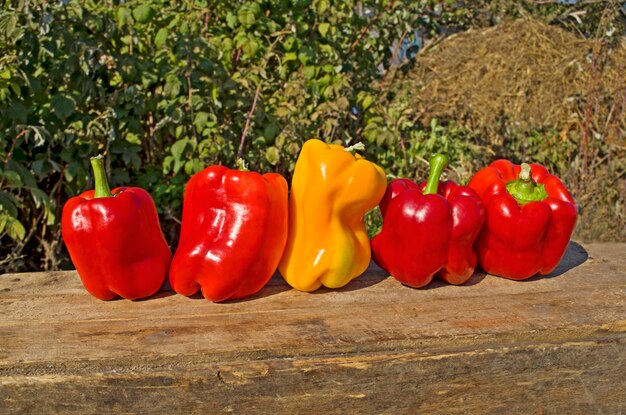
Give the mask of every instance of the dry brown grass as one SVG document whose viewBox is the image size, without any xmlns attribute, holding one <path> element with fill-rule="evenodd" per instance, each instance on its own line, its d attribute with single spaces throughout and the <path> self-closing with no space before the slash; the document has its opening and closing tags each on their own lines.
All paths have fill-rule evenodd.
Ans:
<svg viewBox="0 0 626 415">
<path fill-rule="evenodd" d="M 503 128 L 522 132 L 556 128 L 568 132 L 583 121 L 582 104 L 592 84 L 601 97 L 593 112 L 598 121 L 607 120 L 613 99 L 626 88 L 626 52 L 623 47 L 611 50 L 603 67 L 594 69 L 594 51 L 598 45 L 595 41 L 578 38 L 571 32 L 533 20 L 514 20 L 486 29 L 472 30 L 450 37 L 420 57 L 410 77 L 417 87 L 413 97 L 417 107 L 423 109 L 425 124 L 433 117 L 459 120 L 472 130 L 484 132 L 496 140 L 502 137 Z M 613 124 L 606 138 L 615 143 L 626 130 L 626 119 L 623 112 L 619 125 Z"/>
</svg>

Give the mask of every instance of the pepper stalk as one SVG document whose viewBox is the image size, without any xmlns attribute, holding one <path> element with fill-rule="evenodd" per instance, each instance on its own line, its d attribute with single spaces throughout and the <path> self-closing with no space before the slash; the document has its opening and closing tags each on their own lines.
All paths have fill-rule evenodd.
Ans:
<svg viewBox="0 0 626 415">
<path fill-rule="evenodd" d="M 362 151 L 361 152 L 365 150 L 365 146 L 362 142 L 358 142 L 351 146 L 347 147 L 344 148 L 344 150 L 352 154 L 354 154 L 358 151 Z"/>
<path fill-rule="evenodd" d="M 430 171 L 426 186 L 424 190 L 423 194 L 437 194 L 438 190 L 439 182 L 440 177 L 443 171 L 448 165 L 448 159 L 446 155 L 440 154 L 436 154 L 429 160 Z"/>
<path fill-rule="evenodd" d="M 521 170 L 518 176 L 518 179 L 511 181 L 506 184 L 506 188 L 509 194 L 511 194 L 520 205 L 524 205 L 530 202 L 537 201 L 542 201 L 548 197 L 544 184 L 536 183 L 532 178 L 532 170 L 529 164 L 525 163 L 521 163 Z"/>
<path fill-rule="evenodd" d="M 90 160 L 94 175 L 95 187 L 94 198 L 100 198 L 111 197 L 112 195 L 108 182 L 105 169 L 103 159 L 105 158 L 101 155 L 97 155 L 99 156 L 91 157 Z"/>
</svg>

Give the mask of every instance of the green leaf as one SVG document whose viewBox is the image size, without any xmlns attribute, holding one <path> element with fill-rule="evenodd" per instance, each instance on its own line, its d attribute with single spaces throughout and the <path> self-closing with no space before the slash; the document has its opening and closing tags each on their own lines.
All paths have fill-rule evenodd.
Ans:
<svg viewBox="0 0 626 415">
<path fill-rule="evenodd" d="M 250 11 L 246 9 L 240 9 L 238 13 L 238 21 L 245 27 L 251 27 L 255 22 L 255 18 L 254 14 Z"/>
<path fill-rule="evenodd" d="M 167 155 L 163 160 L 162 164 L 162 168 L 163 174 L 168 174 L 172 169 L 172 165 L 174 161 L 174 157 L 170 155 Z"/>
<path fill-rule="evenodd" d="M 280 153 L 279 149 L 273 146 L 272 146 L 266 149 L 265 156 L 268 162 L 272 165 L 276 165 L 278 162 L 280 158 Z"/>
<path fill-rule="evenodd" d="M 372 96 L 368 94 L 363 99 L 361 104 L 363 109 L 366 110 L 370 107 L 373 101 L 373 97 Z"/>
<path fill-rule="evenodd" d="M 184 127 L 181 125 L 180 125 L 176 127 L 175 132 L 175 138 L 180 138 L 184 131 Z"/>
<path fill-rule="evenodd" d="M 130 180 L 129 174 L 127 169 L 123 168 L 114 168 L 111 174 L 111 182 L 112 186 L 111 187 L 122 185 L 131 181 Z"/>
<path fill-rule="evenodd" d="M 45 205 L 49 203 L 49 199 L 46 193 L 41 190 L 42 189 L 36 188 L 33 188 L 29 189 L 32 197 L 35 203 L 36 208 L 39 208 L 42 204 Z"/>
<path fill-rule="evenodd" d="M 283 42 L 283 46 L 286 52 L 287 51 L 291 51 L 297 44 L 297 39 L 293 37 L 289 37 Z"/>
<path fill-rule="evenodd" d="M 47 172 L 47 170 L 43 171 L 46 167 L 47 161 L 46 159 L 39 159 L 32 162 L 32 168 L 36 175 L 41 179 L 44 177 Z"/>
<path fill-rule="evenodd" d="M 30 189 L 32 197 L 35 202 L 37 209 L 43 204 L 45 211 L 45 218 L 47 219 L 46 224 L 51 225 L 55 223 L 56 218 L 52 209 L 52 205 L 49 198 L 47 194 L 40 189 L 34 188 L 35 189 Z"/>
<path fill-rule="evenodd" d="M 187 35 L 189 31 L 189 26 L 187 22 L 185 21 L 183 21 L 179 28 L 179 30 L 180 34 L 185 35 Z"/>
<path fill-rule="evenodd" d="M 254 3 L 245 4 L 239 9 L 237 14 L 237 18 L 242 25 L 247 28 L 251 27 L 256 21 L 256 15 L 260 14 L 260 9 L 258 4 Z"/>
<path fill-rule="evenodd" d="M 168 96 L 171 98 L 175 98 L 179 95 L 181 87 L 181 82 L 175 74 L 169 74 L 166 78 L 166 83 L 163 90 L 164 95 Z"/>
<path fill-rule="evenodd" d="M 33 188 L 37 188 L 36 180 L 32 172 L 21 164 L 11 159 L 8 165 L 10 170 L 12 170 L 18 173 L 20 177 L 21 181 L 25 187 Z"/>
<path fill-rule="evenodd" d="M 56 116 L 64 122 L 68 117 L 72 115 L 75 109 L 76 104 L 74 99 L 70 96 L 57 94 L 51 98 L 51 105 Z"/>
<path fill-rule="evenodd" d="M 154 38 L 154 43 L 156 47 L 161 47 L 166 42 L 169 35 L 169 31 L 165 28 L 160 28 Z"/>
<path fill-rule="evenodd" d="M 207 124 L 208 118 L 209 118 L 209 114 L 205 112 L 199 112 L 195 115 L 194 124 L 195 128 L 198 133 L 201 133 Z"/>
<path fill-rule="evenodd" d="M 174 162 L 173 170 L 174 174 L 177 174 L 183 166 L 183 164 L 181 160 L 179 159 L 175 159 Z"/>
<path fill-rule="evenodd" d="M 288 62 L 297 60 L 297 56 L 296 53 L 292 52 L 287 52 L 283 57 L 283 64 Z"/>
<path fill-rule="evenodd" d="M 325 23 L 320 23 L 318 26 L 318 30 L 322 37 L 326 37 L 326 35 L 330 27 L 330 25 L 331 24 L 323 22 Z"/>
<path fill-rule="evenodd" d="M 13 122 L 20 124 L 26 124 L 27 122 L 28 111 L 27 107 L 23 104 L 19 102 L 14 102 L 7 110 L 6 115 L 13 120 Z"/>
<path fill-rule="evenodd" d="M 18 26 L 19 20 L 18 13 L 15 12 L 13 13 L 7 11 L 3 11 L 0 15 L 0 33 L 6 38 L 12 38 L 14 41 L 18 39 L 23 32 L 23 28 Z"/>
<path fill-rule="evenodd" d="M 175 14 L 174 16 L 167 26 L 168 29 L 173 29 L 177 28 L 180 24 L 181 14 Z"/>
<path fill-rule="evenodd" d="M 227 26 L 231 29 L 233 29 L 236 27 L 238 19 L 239 18 L 232 13 L 230 12 L 229 11 L 226 17 Z"/>
<path fill-rule="evenodd" d="M 315 4 L 315 7 L 318 14 L 323 14 L 328 8 L 329 4 L 328 0 L 317 0 Z"/>
<path fill-rule="evenodd" d="M 126 24 L 130 23 L 131 15 L 131 13 L 129 9 L 124 7 L 121 7 L 117 9 L 117 22 L 119 27 L 121 28 L 125 26 Z"/>
<path fill-rule="evenodd" d="M 185 167 L 184 167 L 186 175 L 192 175 L 201 171 L 204 169 L 204 163 L 197 159 L 193 159 L 195 160 L 190 160 L 185 163 Z"/>
<path fill-rule="evenodd" d="M 275 140 L 275 144 L 278 148 L 282 148 L 284 146 L 285 142 L 286 139 L 285 134 L 282 133 L 278 135 Z"/>
<path fill-rule="evenodd" d="M 22 187 L 23 185 L 22 181 L 19 174 L 17 172 L 10 170 L 8 170 L 4 172 L 3 171 L 2 176 L 4 176 L 7 181 L 8 186 L 13 187 Z"/>
<path fill-rule="evenodd" d="M 314 78 L 316 74 L 316 67 L 314 66 L 305 66 L 302 72 L 305 78 L 305 79 L 310 80 Z"/>
<path fill-rule="evenodd" d="M 142 72 L 141 75 L 141 82 L 145 89 L 147 89 L 157 82 L 159 80 L 158 75 L 150 72 Z"/>
<path fill-rule="evenodd" d="M 125 139 L 128 142 L 132 144 L 139 145 L 141 145 L 141 139 L 139 135 L 131 132 L 130 132 L 126 134 Z"/>
<path fill-rule="evenodd" d="M 53 211 L 51 205 L 52 204 L 47 204 L 46 207 L 46 215 L 45 213 L 46 219 L 46 225 L 49 226 L 54 225 L 56 222 L 56 216 Z"/>
<path fill-rule="evenodd" d="M 171 118 L 174 123 L 180 123 L 183 118 L 183 112 L 180 108 L 176 108 L 172 111 Z"/>
<path fill-rule="evenodd" d="M 295 155 L 299 153 L 300 151 L 300 145 L 294 141 L 287 146 L 287 152 L 292 155 Z"/>
<path fill-rule="evenodd" d="M 175 142 L 171 147 L 171 152 L 174 157 L 175 161 L 181 159 L 184 152 L 190 139 L 184 138 Z"/>
<path fill-rule="evenodd" d="M 250 58 L 255 56 L 259 48 L 259 44 L 254 36 L 250 35 L 249 35 L 246 42 L 243 44 L 242 49 L 245 56 Z"/>
<path fill-rule="evenodd" d="M 4 224 L 3 225 L 4 231 L 14 240 L 23 240 L 25 236 L 25 229 L 22 223 L 17 219 L 13 217 L 6 215 L 2 215 Z"/>
<path fill-rule="evenodd" d="M 279 127 L 275 124 L 274 123 L 270 123 L 265 126 L 263 136 L 268 140 L 274 140 L 279 131 Z"/>
<path fill-rule="evenodd" d="M 302 52 L 298 54 L 298 59 L 302 65 L 306 65 L 308 58 L 307 54 L 306 54 Z"/>
<path fill-rule="evenodd" d="M 79 174 L 84 173 L 84 170 L 80 162 L 76 161 L 71 161 L 63 171 L 64 171 L 64 175 L 66 180 L 71 183 L 72 182 L 76 179 Z"/>
<path fill-rule="evenodd" d="M 132 14 L 135 20 L 139 23 L 145 24 L 149 22 L 155 15 L 155 11 L 150 5 L 142 4 L 133 9 Z"/>
<path fill-rule="evenodd" d="M 18 214 L 17 206 L 19 202 L 16 197 L 12 194 L 8 192 L 4 191 L 0 191 L 0 211 L 5 211 L 10 215 L 14 217 Z"/>
</svg>

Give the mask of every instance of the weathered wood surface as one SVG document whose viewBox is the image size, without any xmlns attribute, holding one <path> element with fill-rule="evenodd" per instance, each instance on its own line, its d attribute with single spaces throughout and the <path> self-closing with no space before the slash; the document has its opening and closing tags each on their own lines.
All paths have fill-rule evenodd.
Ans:
<svg viewBox="0 0 626 415">
<path fill-rule="evenodd" d="M 84 291 L 75 272 L 0 275 L 0 413 L 176 413 L 397 414 L 626 414 L 626 244 L 579 244 L 572 242 L 562 263 L 553 275 L 517 282 L 477 273 L 466 286 L 450 286 L 437 282 L 424 289 L 406 288 L 374 266 L 344 289 L 302 293 L 292 290 L 278 277 L 254 298 L 215 305 L 201 298 L 187 298 L 165 291 L 146 301 L 97 301 Z"/>
</svg>

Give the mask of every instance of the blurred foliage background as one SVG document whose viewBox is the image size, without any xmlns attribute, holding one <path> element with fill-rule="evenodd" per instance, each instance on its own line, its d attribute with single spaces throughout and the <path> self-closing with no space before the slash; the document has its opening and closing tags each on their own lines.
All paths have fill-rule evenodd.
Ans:
<svg viewBox="0 0 626 415">
<path fill-rule="evenodd" d="M 582 208 L 575 237 L 585 240 L 626 240 L 624 216 L 626 87 L 622 75 L 609 85 L 597 81 L 624 64 L 626 4 L 616 1 L 377 1 L 293 0 L 239 1 L 146 0 L 114 1 L 5 1 L 0 18 L 0 272 L 72 268 L 61 239 L 59 222 L 64 201 L 93 186 L 88 157 L 104 153 L 112 186 L 137 185 L 151 192 L 160 214 L 162 228 L 172 249 L 176 247 L 184 185 L 191 175 L 216 162 L 233 168 L 239 156 L 254 170 L 280 172 L 289 179 L 303 140 L 314 137 L 349 145 L 361 141 L 367 144 L 366 156 L 381 165 L 390 177 L 404 176 L 424 180 L 427 159 L 433 152 L 446 151 L 452 161 L 447 176 L 466 183 L 474 172 L 499 157 L 543 163 L 566 181 Z M 514 113 L 482 124 L 471 116 L 473 100 L 460 112 L 441 110 L 424 97 L 439 96 L 423 68 L 437 72 L 435 65 L 455 75 L 454 64 L 465 64 L 456 73 L 473 70 L 490 72 L 491 65 L 470 69 L 473 62 L 497 58 L 481 56 L 483 29 L 511 26 L 511 19 L 524 19 L 566 33 L 584 43 L 568 42 L 580 55 L 578 88 L 567 90 L 568 113 L 552 123 L 521 123 Z M 452 55 L 437 52 L 460 36 L 475 35 Z M 453 90 L 469 80 L 457 76 L 439 80 Z M 496 92 L 495 99 L 508 109 L 507 93 Z M 374 214 L 367 217 L 371 232 L 375 232 L 379 219 Z M 558 61 L 552 69 L 557 72 L 573 62 Z M 533 79 L 526 92 L 513 91 L 520 96 L 532 95 Z M 513 44 L 510 50 L 534 46 Z M 547 37 L 542 28 L 534 39 Z M 432 58 L 442 55 L 434 66 Z"/>
</svg>

